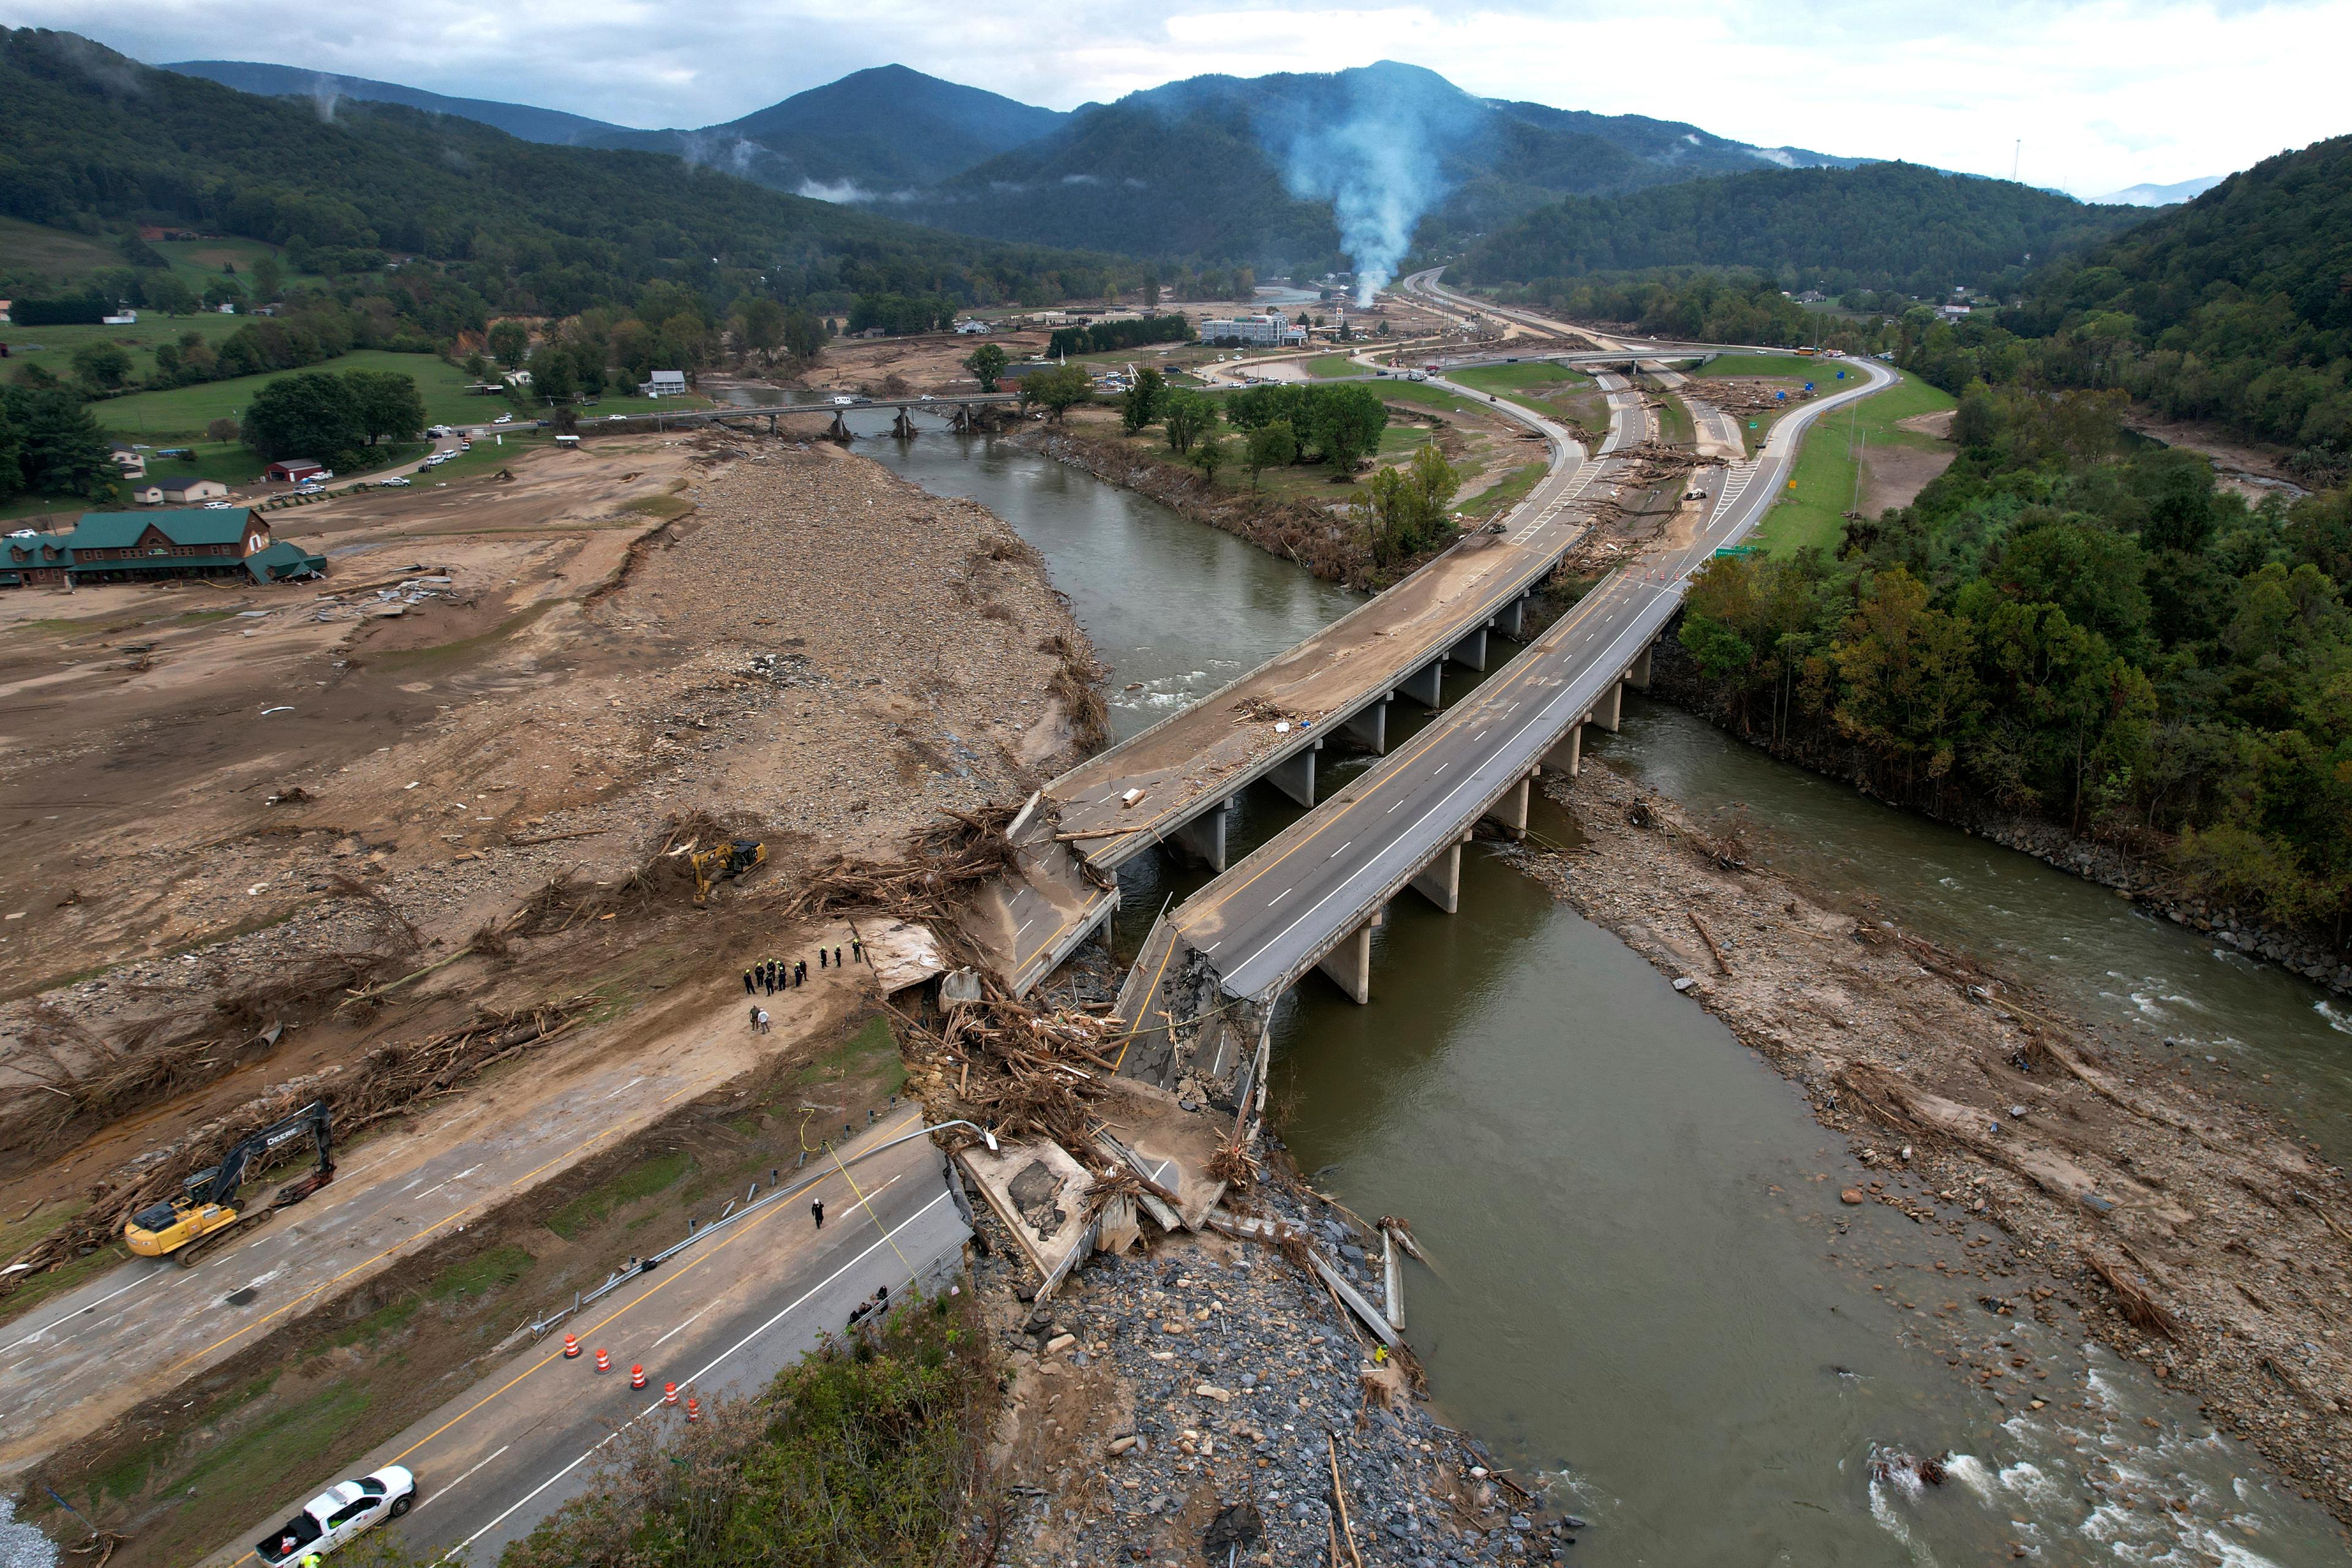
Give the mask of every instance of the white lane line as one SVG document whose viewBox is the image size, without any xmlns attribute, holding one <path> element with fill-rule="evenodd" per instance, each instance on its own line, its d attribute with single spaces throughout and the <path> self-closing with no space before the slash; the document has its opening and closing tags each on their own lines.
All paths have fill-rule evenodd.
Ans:
<svg viewBox="0 0 2352 1568">
<path fill-rule="evenodd" d="M 1351 845 L 1351 840 L 1336 848 L 1328 858 L 1335 858 Z"/>
<path fill-rule="evenodd" d="M 604 1096 L 601 1097 L 601 1100 L 608 1100 L 624 1093 L 646 1080 L 644 1075 L 639 1075 Z M 452 1180 L 459 1179 L 453 1176 Z"/>
<path fill-rule="evenodd" d="M 35 1341 L 51 1330 L 89 1311 L 118 1296 L 164 1277 L 159 1271 L 133 1280 L 81 1308 L 78 1308 L 0 1349 L 0 1353 L 5 1353 Z"/>
<path fill-rule="evenodd" d="M 1269 910 L 1295 890 L 1295 886 L 1286 888 L 1283 891 L 1276 896 L 1268 904 Z"/>
<path fill-rule="evenodd" d="M 669 1339 L 681 1332 L 719 1304 L 714 1300 L 654 1342 L 649 1349 L 656 1349 Z"/>
<path fill-rule="evenodd" d="M 504 1445 L 471 1468 L 447 1485 L 438 1488 L 415 1505 L 415 1511 L 421 1512 L 441 1497 L 453 1490 L 478 1471 L 501 1456 L 511 1447 L 511 1444 Z"/>
<path fill-rule="evenodd" d="M 721 1353 L 686 1381 L 691 1386 L 732 1355 L 859 1265 L 878 1249 L 891 1244 L 898 1233 L 909 1227 L 940 1205 L 950 1201 L 944 1191 L 940 1195 L 858 1254 L 856 1258 Z M 657 1398 L 635 1417 L 612 1432 L 446 1553 L 442 1562 L 461 1555 L 506 1520 L 571 1473 L 640 1420 L 662 1407 Z"/>
</svg>

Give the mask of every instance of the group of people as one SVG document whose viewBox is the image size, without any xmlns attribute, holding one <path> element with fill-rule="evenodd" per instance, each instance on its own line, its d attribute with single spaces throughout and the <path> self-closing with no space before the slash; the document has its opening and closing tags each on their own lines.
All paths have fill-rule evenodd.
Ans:
<svg viewBox="0 0 2352 1568">
<path fill-rule="evenodd" d="M 805 960 L 787 961 L 771 959 L 747 968 L 742 973 L 746 995 L 759 994 L 772 994 L 781 990 L 787 990 L 807 984 L 808 968 Z M 846 968 L 841 947 L 817 949 L 820 970 Z M 849 944 L 850 961 L 863 963 L 862 942 L 854 939 Z"/>
</svg>

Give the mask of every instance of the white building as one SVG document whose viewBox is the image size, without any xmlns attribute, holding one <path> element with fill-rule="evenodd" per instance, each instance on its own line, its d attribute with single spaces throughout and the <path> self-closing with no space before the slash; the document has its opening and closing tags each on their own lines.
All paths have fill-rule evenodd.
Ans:
<svg viewBox="0 0 2352 1568">
<path fill-rule="evenodd" d="M 228 487 L 217 480 L 189 477 L 166 479 L 133 491 L 133 499 L 141 504 L 153 505 L 189 506 L 225 497 L 228 494 Z"/>
<path fill-rule="evenodd" d="M 683 372 L 672 370 L 655 370 L 650 373 L 650 379 L 639 386 L 640 395 L 647 397 L 681 396 L 688 393 Z"/>
<path fill-rule="evenodd" d="M 136 310 L 124 309 L 116 313 L 101 317 L 102 324 L 110 325 L 126 325 L 136 324 L 139 319 Z"/>
<path fill-rule="evenodd" d="M 957 324 L 953 331 L 960 335 L 976 335 L 989 333 L 993 330 L 989 324 L 977 319 L 969 319 Z"/>
<path fill-rule="evenodd" d="M 1275 312 L 1244 317 L 1203 319 L 1198 325 L 1202 340 L 1213 343 L 1237 341 L 1252 346 L 1281 346 L 1288 342 L 1304 341 L 1305 329 L 1292 327 L 1284 312 Z"/>
</svg>

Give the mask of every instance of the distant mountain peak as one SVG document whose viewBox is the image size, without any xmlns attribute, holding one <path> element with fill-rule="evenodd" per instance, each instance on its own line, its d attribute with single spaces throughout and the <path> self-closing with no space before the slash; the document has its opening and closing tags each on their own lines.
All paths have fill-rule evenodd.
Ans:
<svg viewBox="0 0 2352 1568">
<path fill-rule="evenodd" d="M 2223 182 L 2227 175 L 2199 176 L 2168 184 L 2140 184 L 2091 199 L 2099 204 L 2151 207 L 2169 205 L 2189 201 Z"/>
</svg>

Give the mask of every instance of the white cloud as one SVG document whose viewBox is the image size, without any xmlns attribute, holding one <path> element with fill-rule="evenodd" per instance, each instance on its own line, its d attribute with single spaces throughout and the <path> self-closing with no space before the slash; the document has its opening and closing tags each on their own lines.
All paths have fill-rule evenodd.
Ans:
<svg viewBox="0 0 2352 1568">
<path fill-rule="evenodd" d="M 716 0 L 685 9 L 637 0 L 409 0 L 394 24 L 290 0 L 0 0 L 0 20 L 81 31 L 148 61 L 204 58 L 260 59 L 394 80 L 446 93 L 541 104 L 639 126 L 719 123 L 850 70 L 891 61 L 1061 109 L 1207 71 L 1324 70 L 1391 58 L 1427 66 L 1479 94 L 1681 120 L 1757 144 L 1910 159 L 1972 173 L 2008 174 L 2018 140 L 2021 178 L 2086 193 L 2221 172 L 2345 130 L 2339 64 L 2352 50 L 2352 0 L 1987 0 L 1976 5 L 1793 0 L 1765 7 L 1712 0 L 1486 0 L 1468 5 L 1281 6 L 1233 1 L 1172 12 L 1141 0 L 1005 0 L 987 8 L 879 0 L 852 14 L 809 0 Z"/>
</svg>

